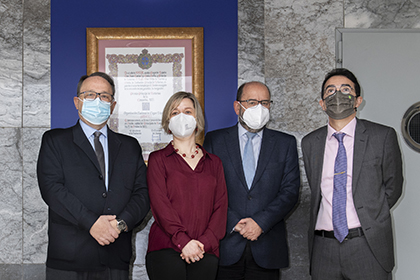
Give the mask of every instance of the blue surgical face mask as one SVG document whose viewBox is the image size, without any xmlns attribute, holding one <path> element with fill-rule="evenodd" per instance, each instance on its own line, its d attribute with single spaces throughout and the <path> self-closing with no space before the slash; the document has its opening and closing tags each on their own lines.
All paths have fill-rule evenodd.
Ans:
<svg viewBox="0 0 420 280">
<path fill-rule="evenodd" d="M 111 103 L 105 102 L 100 100 L 100 98 L 96 98 L 96 99 L 91 101 L 89 100 L 83 100 L 79 98 L 83 103 L 83 104 L 81 112 L 82 117 L 91 123 L 95 125 L 99 125 L 102 124 L 107 121 L 110 116 L 110 111 Z"/>
</svg>

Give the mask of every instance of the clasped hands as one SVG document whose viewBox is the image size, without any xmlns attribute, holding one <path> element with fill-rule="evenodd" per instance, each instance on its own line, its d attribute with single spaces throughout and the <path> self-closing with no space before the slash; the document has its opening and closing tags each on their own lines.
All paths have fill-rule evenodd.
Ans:
<svg viewBox="0 0 420 280">
<path fill-rule="evenodd" d="M 261 227 L 251 218 L 244 218 L 239 221 L 235 226 L 234 231 L 238 232 L 240 234 L 245 238 L 251 241 L 253 241 L 257 240 L 260 235 L 261 235 L 262 231 Z"/>
<path fill-rule="evenodd" d="M 98 218 L 89 231 L 92 237 L 102 246 L 109 245 L 109 244 L 114 242 L 119 236 L 120 231 L 118 230 L 116 216 L 114 215 L 103 215 Z"/>
<path fill-rule="evenodd" d="M 200 241 L 192 239 L 186 244 L 182 250 L 181 257 L 184 260 L 189 264 L 193 263 L 202 259 L 204 256 L 205 251 L 204 250 L 204 246 Z"/>
</svg>

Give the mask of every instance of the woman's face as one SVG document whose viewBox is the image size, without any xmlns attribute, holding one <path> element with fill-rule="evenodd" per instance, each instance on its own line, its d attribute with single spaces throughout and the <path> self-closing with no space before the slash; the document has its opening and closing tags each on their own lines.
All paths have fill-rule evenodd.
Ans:
<svg viewBox="0 0 420 280">
<path fill-rule="evenodd" d="M 173 111 L 171 113 L 170 118 L 171 118 L 181 113 L 183 113 L 186 115 L 192 115 L 194 118 L 196 115 L 194 105 L 191 99 L 187 98 L 184 98 L 178 106 L 177 108 L 173 109 Z"/>
</svg>

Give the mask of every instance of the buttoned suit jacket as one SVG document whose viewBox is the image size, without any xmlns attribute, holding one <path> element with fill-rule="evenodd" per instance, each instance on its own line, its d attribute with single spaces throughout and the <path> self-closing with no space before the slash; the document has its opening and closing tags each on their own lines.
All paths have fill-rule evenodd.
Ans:
<svg viewBox="0 0 420 280">
<path fill-rule="evenodd" d="M 129 136 L 115 133 L 108 128 L 109 182 L 107 191 L 95 152 L 78 122 L 75 126 L 65 129 L 54 129 L 44 133 L 38 159 L 37 168 L 38 181 L 42 197 L 49 207 L 47 266 L 55 269 L 77 271 L 93 271 L 102 270 L 107 267 L 124 270 L 128 270 L 132 252 L 131 241 L 132 229 L 141 222 L 149 210 L 149 201 L 146 180 L 146 168 L 142 156 L 142 152 L 137 140 Z M 102 246 L 90 235 L 89 231 L 100 215 L 115 215 L 125 221 L 130 231 L 126 233 L 121 233 L 117 240 L 109 245 Z"/>
<path fill-rule="evenodd" d="M 401 154 L 395 129 L 365 120 L 357 119 L 355 132 L 353 161 L 352 190 L 355 208 L 368 244 L 376 259 L 386 271 L 390 272 L 394 266 L 394 256 L 392 224 L 390 210 L 401 196 L 403 183 Z M 321 182 L 325 147 L 327 132 L 327 125 L 310 133 L 302 139 L 302 150 L 306 173 L 311 191 L 310 221 L 308 235 L 309 252 L 311 258 L 316 222 L 321 200 L 321 191 L 320 186 Z"/>
<path fill-rule="evenodd" d="M 251 248 L 254 259 L 259 266 L 269 269 L 276 269 L 288 266 L 288 250 L 284 220 L 295 205 L 298 199 L 300 183 L 300 179 L 296 141 L 293 136 L 280 132 L 268 129 L 264 129 L 259 157 L 256 171 L 252 186 L 248 189 L 243 170 L 238 133 L 238 127 L 236 126 L 207 133 L 204 143 L 204 148 L 209 152 L 215 154 L 222 160 L 228 193 L 228 214 L 226 235 L 220 244 L 220 265 L 228 266 L 237 262 L 243 253 L 247 242 L 239 233 L 232 231 L 236 224 L 243 218 L 251 217 L 261 228 L 263 232 L 256 241 L 251 241 Z"/>
</svg>

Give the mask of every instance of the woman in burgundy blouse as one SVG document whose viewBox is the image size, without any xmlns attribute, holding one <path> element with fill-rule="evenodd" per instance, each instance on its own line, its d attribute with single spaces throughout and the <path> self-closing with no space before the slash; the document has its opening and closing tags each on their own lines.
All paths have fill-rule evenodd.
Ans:
<svg viewBox="0 0 420 280">
<path fill-rule="evenodd" d="M 149 235 L 148 252 L 146 256 L 146 266 L 148 275 L 151 280 L 178 279 L 200 280 L 215 279 L 217 273 L 219 250 L 219 241 L 223 238 L 226 231 L 227 207 L 227 192 L 221 160 L 217 156 L 207 153 L 200 145 L 196 144 L 196 136 L 204 130 L 204 118 L 200 105 L 193 94 L 184 92 L 177 92 L 168 101 L 164 109 L 162 117 L 162 126 L 166 133 L 173 135 L 173 141 L 164 148 L 149 155 L 147 177 L 151 207 L 155 221 L 152 225 Z"/>
</svg>

